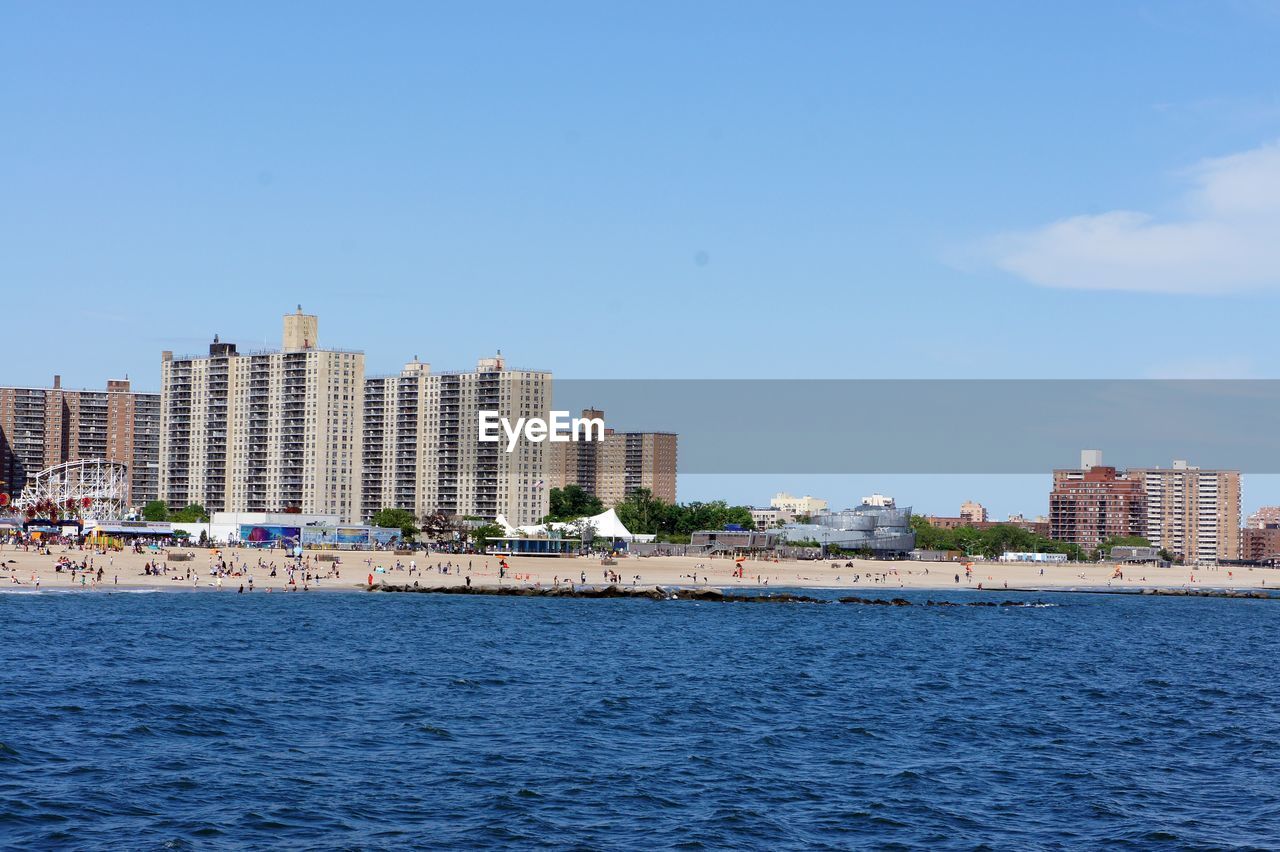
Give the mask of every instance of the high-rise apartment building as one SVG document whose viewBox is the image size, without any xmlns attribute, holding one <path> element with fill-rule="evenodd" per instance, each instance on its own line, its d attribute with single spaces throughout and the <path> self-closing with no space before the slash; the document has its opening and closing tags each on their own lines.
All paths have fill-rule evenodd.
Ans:
<svg viewBox="0 0 1280 852">
<path fill-rule="evenodd" d="M 556 489 L 575 484 L 600 499 L 606 508 L 618 505 L 631 493 L 639 489 L 648 489 L 654 497 L 670 504 L 676 503 L 677 473 L 677 434 L 665 432 L 622 432 L 605 426 L 603 440 L 553 443 L 550 448 L 550 485 Z M 582 419 L 604 421 L 604 411 L 596 409 L 583 409 Z"/>
<path fill-rule="evenodd" d="M 362 460 L 361 517 L 366 521 L 382 508 L 404 508 L 420 516 L 426 514 L 418 500 L 421 480 L 424 474 L 420 439 L 426 432 L 424 421 L 429 365 L 414 358 L 398 376 L 367 377 L 365 381 Z"/>
<path fill-rule="evenodd" d="M 974 501 L 965 501 L 960 508 L 959 517 L 969 523 L 984 523 L 988 521 L 988 511 L 983 505 Z"/>
<path fill-rule="evenodd" d="M 172 508 L 198 503 L 210 511 L 298 511 L 309 514 L 332 514 L 354 523 L 360 514 L 361 449 L 364 390 L 364 356 L 362 352 L 318 348 L 318 318 L 299 311 L 285 316 L 282 351 L 239 353 L 235 344 L 214 340 L 207 355 L 174 357 L 170 351 L 162 354 L 160 494 Z"/>
<path fill-rule="evenodd" d="M 129 380 L 109 380 L 105 390 L 63 390 L 60 377 L 55 375 L 52 388 L 0 387 L 0 492 L 16 495 L 38 471 L 66 462 L 91 459 L 103 459 L 125 463 L 129 470 L 129 490 L 125 502 L 136 507 L 156 498 L 158 490 L 160 394 L 133 393 Z"/>
<path fill-rule="evenodd" d="M 1082 452 L 1080 469 L 1054 470 L 1054 488 L 1050 498 L 1050 537 L 1074 542 L 1089 549 L 1111 536 L 1139 536 L 1189 562 L 1212 562 L 1239 558 L 1241 550 L 1240 523 L 1240 475 L 1238 471 L 1202 470 L 1178 459 L 1171 468 L 1132 468 L 1123 472 L 1101 465 L 1101 452 L 1095 449 Z"/>
<path fill-rule="evenodd" d="M 500 353 L 496 357 L 479 359 L 476 370 L 432 373 L 428 364 L 414 360 L 397 376 L 368 378 L 365 383 L 365 410 L 361 514 L 366 519 L 382 508 L 404 508 L 421 517 L 440 511 L 451 516 L 495 520 L 499 515 L 515 526 L 539 523 L 549 511 L 547 443 L 522 440 L 508 453 L 505 441 L 497 443 L 479 441 L 479 412 L 495 412 L 513 425 L 521 418 L 550 418 L 551 372 L 508 369 Z"/>
<path fill-rule="evenodd" d="M 1128 476 L 1140 483 L 1144 491 L 1146 508 L 1145 536 L 1155 547 L 1165 549 L 1189 562 L 1209 563 L 1240 558 L 1241 545 L 1240 538 L 1240 475 L 1239 471 L 1203 470 L 1176 459 L 1172 468 L 1155 468 L 1129 469 Z"/>
<path fill-rule="evenodd" d="M 1140 536 L 1145 533 L 1145 496 L 1141 482 L 1120 475 L 1114 467 L 1093 464 L 1087 469 L 1056 469 L 1053 474 L 1053 489 L 1050 496 L 1049 533 L 1051 538 L 1076 544 L 1087 550 L 1097 549 L 1102 542 L 1111 537 Z"/>
</svg>

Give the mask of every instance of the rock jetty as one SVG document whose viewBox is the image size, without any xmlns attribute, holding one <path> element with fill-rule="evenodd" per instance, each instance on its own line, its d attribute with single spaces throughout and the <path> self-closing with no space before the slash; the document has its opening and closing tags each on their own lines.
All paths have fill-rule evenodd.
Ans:
<svg viewBox="0 0 1280 852">
<path fill-rule="evenodd" d="M 928 600 L 916 604 L 902 597 L 888 599 L 853 596 L 840 597 L 834 601 L 790 592 L 733 593 L 711 588 L 667 588 L 659 586 L 618 586 L 565 585 L 546 587 L 514 586 L 455 586 L 441 587 L 406 584 L 377 584 L 359 587 L 372 592 L 385 592 L 537 598 L 604 599 L 629 599 L 663 601 L 682 600 L 733 603 L 798 603 L 821 604 L 833 603 L 874 606 L 909 607 L 915 605 L 930 607 L 1021 607 L 1041 602 L 1007 600 L 997 601 L 966 601 Z M 1055 590 L 1061 592 L 1189 597 L 1204 597 L 1266 599 L 1280 599 L 1264 590 L 1216 590 L 1143 588 L 1130 590 Z M 1053 590 L 1025 590 L 1033 593 Z"/>
<path fill-rule="evenodd" d="M 498 587 L 464 586 L 437 587 L 404 585 L 377 584 L 366 588 L 370 591 L 383 592 L 548 598 L 595 599 L 689 600 L 700 601 L 754 603 L 829 603 L 822 599 L 791 593 L 778 593 L 751 595 L 728 594 L 718 589 L 690 589 L 654 587 L 595 586 L 567 585 L 542 588 L 523 586 Z"/>
</svg>

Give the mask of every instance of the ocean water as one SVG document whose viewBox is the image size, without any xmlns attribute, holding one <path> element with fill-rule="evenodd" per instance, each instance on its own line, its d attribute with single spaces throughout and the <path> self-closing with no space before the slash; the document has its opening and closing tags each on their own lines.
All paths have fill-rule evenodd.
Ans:
<svg viewBox="0 0 1280 852">
<path fill-rule="evenodd" d="M 1280 681 L 1275 660 L 1280 602 L 1041 594 L 1042 607 L 952 608 L 527 599 L 350 593 L 248 595 L 164 592 L 0 594 L 0 848 L 98 849 L 707 848 L 1273 848 L 1280 844 Z"/>
</svg>

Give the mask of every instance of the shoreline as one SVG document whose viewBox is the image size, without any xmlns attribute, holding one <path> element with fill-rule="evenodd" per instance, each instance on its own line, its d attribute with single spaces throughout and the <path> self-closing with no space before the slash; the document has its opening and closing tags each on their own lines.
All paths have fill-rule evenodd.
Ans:
<svg viewBox="0 0 1280 852">
<path fill-rule="evenodd" d="M 842 603 L 911 605 L 917 602 L 901 599 L 900 594 L 944 593 L 986 598 L 1004 595 L 1035 595 L 1050 594 L 1174 598 L 1200 598 L 1280 601 L 1280 590 L 1225 587 L 1165 587 L 1107 588 L 1067 586 L 987 589 L 918 586 L 898 589 L 895 598 L 851 596 L 813 598 L 806 592 L 848 592 L 847 587 L 788 587 L 740 589 L 710 586 L 645 586 L 621 587 L 603 584 L 550 587 L 532 585 L 414 586 L 381 583 L 371 587 L 363 584 L 332 583 L 296 590 L 266 588 L 244 589 L 244 594 L 376 593 L 585 600 L 608 599 L 665 601 Z M 189 586 L 182 582 L 170 585 L 114 584 L 91 587 L 52 584 L 0 586 L 0 595 L 87 594 L 241 594 L 239 587 Z M 1025 602 L 974 601 L 962 604 L 930 600 L 917 605 L 947 606 L 952 605 L 981 606 L 1020 605 Z M 877 594 L 895 594 L 889 589 Z"/>
<path fill-rule="evenodd" d="M 1107 563 L 1042 566 L 1034 563 L 972 562 L 968 573 L 960 563 L 854 560 L 815 562 L 747 560 L 739 565 L 731 558 L 687 557 L 624 557 L 605 565 L 600 558 L 576 557 L 548 560 L 535 557 L 508 557 L 500 575 L 498 556 L 344 551 L 304 552 L 304 569 L 322 577 L 305 581 L 309 592 L 358 591 L 373 585 L 463 586 L 469 577 L 472 587 L 496 590 L 515 588 L 546 589 L 571 585 L 592 588 L 608 586 L 678 589 L 715 589 L 727 592 L 812 591 L 889 595 L 910 591 L 1040 594 L 1055 592 L 1189 596 L 1210 592 L 1221 595 L 1259 591 L 1280 597 L 1280 569 L 1256 567 L 1183 567 L 1119 566 Z M 50 554 L 0 546 L 0 590 L 73 589 L 70 571 L 55 572 L 54 565 L 59 558 L 88 563 L 104 573 L 96 591 L 208 591 L 218 586 L 210 572 L 219 557 L 236 566 L 232 575 L 223 577 L 221 591 L 236 594 L 242 582 L 256 592 L 281 593 L 291 588 L 285 567 L 291 563 L 282 552 L 235 548 L 212 551 L 184 548 L 185 561 L 168 561 L 173 551 L 100 553 L 55 547 Z M 73 588 L 92 591 L 95 584 L 78 573 Z M 147 562 L 160 566 L 161 575 L 143 574 Z M 339 557 L 339 562 L 319 561 L 321 555 Z M 300 591 L 305 579 L 299 574 L 297 584 Z M 323 577 L 334 568 L 339 576 Z"/>
</svg>

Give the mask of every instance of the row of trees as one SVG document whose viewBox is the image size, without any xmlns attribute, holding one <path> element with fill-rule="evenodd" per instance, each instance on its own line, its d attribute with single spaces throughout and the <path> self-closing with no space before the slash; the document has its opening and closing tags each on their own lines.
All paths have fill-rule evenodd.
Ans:
<svg viewBox="0 0 1280 852">
<path fill-rule="evenodd" d="M 1019 526 L 1008 524 L 997 524 L 980 529 L 970 526 L 963 526 L 953 529 L 944 529 L 932 526 L 924 516 L 913 516 L 911 523 L 916 535 L 916 547 L 920 549 L 960 551 L 966 554 L 995 558 L 1006 552 L 1064 553 L 1073 561 L 1099 560 L 1115 546 L 1151 546 L 1147 539 L 1135 536 L 1108 538 L 1096 550 L 1086 551 L 1077 544 L 1051 539 Z M 1171 556 L 1162 550 L 1160 556 L 1171 561 Z"/>
<path fill-rule="evenodd" d="M 455 533 L 480 548 L 491 539 L 503 537 L 505 530 L 495 524 L 472 525 L 479 518 L 463 518 L 460 524 L 440 510 L 420 520 L 409 510 L 389 507 L 379 510 L 371 519 L 371 524 L 378 527 L 399 529 L 404 540 L 409 541 L 420 535 L 427 540 L 435 541 L 452 538 Z"/>
<path fill-rule="evenodd" d="M 568 522 L 580 518 L 598 515 L 604 511 L 603 505 L 600 499 L 586 491 L 579 485 L 571 484 L 561 488 L 551 488 L 549 494 L 549 513 L 544 520 L 548 522 Z"/>
<path fill-rule="evenodd" d="M 143 520 L 158 522 L 199 523 L 207 523 L 209 519 L 209 514 L 201 504 L 189 504 L 181 509 L 171 511 L 164 500 L 156 500 L 148 502 L 143 508 L 142 514 Z"/>
<path fill-rule="evenodd" d="M 721 529 L 728 524 L 738 524 L 744 529 L 755 529 L 749 507 L 729 505 L 726 501 L 694 502 L 686 504 L 669 504 L 654 496 L 650 489 L 639 488 L 628 493 L 625 499 L 614 507 L 619 519 L 632 533 L 653 534 L 666 541 L 687 541 L 690 534 L 696 530 Z M 552 488 L 549 493 L 550 509 L 545 522 L 569 523 L 600 514 L 604 509 L 601 500 L 577 485 L 568 485 L 563 488 Z"/>
<path fill-rule="evenodd" d="M 697 501 L 685 504 L 669 504 L 653 496 L 651 490 L 641 488 L 630 492 L 623 501 L 614 507 L 619 519 L 633 534 L 655 534 L 663 541 L 687 541 L 691 533 L 700 530 L 717 530 L 734 523 L 747 531 L 755 528 L 749 507 L 733 506 L 722 500 L 703 502 Z"/>
</svg>

